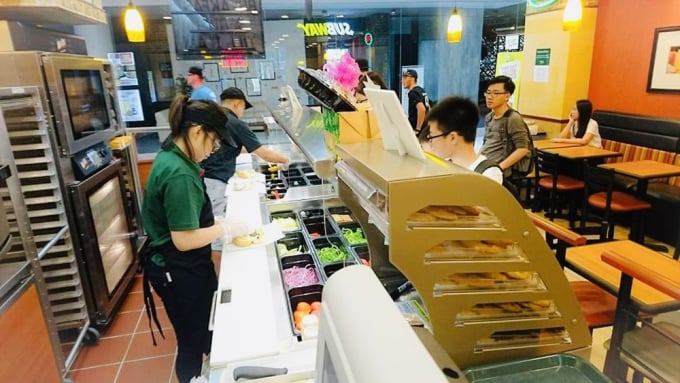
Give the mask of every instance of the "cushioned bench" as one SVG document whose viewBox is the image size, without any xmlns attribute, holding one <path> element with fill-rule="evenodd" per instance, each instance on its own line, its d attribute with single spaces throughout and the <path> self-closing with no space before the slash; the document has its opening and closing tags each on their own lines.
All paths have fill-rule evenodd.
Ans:
<svg viewBox="0 0 680 383">
<path fill-rule="evenodd" d="M 673 164 L 680 166 L 680 120 L 665 119 L 606 111 L 594 111 L 593 118 L 598 122 L 604 148 L 623 153 L 622 157 L 608 159 L 609 162 L 644 160 L 651 160 Z M 679 234 L 680 222 L 680 177 L 673 177 L 666 179 L 657 179 L 650 182 L 647 194 L 652 205 L 652 209 L 646 216 L 645 228 L 648 235 L 671 245 L 675 245 Z M 617 176 L 620 185 L 625 188 L 634 188 L 636 180 L 622 176 Z"/>
</svg>

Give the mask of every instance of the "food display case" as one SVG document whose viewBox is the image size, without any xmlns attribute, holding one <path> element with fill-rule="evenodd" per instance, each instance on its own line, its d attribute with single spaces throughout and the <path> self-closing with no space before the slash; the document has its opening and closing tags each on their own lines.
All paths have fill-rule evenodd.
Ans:
<svg viewBox="0 0 680 383">
<path fill-rule="evenodd" d="M 578 353 L 587 358 L 591 339 L 578 304 L 558 263 L 539 232 L 530 221 L 521 207 L 503 187 L 487 178 L 447 163 L 420 160 L 384 150 L 379 140 L 339 145 L 336 149 L 341 160 L 337 164 L 339 196 L 356 218 L 367 238 L 371 265 L 378 276 L 387 274 L 394 266 L 410 280 L 425 304 L 434 338 L 461 368 L 514 359 L 568 352 Z"/>
</svg>

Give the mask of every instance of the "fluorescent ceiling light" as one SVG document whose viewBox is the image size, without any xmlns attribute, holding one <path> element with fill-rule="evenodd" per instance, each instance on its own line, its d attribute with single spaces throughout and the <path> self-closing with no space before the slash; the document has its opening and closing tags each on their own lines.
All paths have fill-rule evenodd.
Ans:
<svg viewBox="0 0 680 383">
<path fill-rule="evenodd" d="M 240 22 L 238 23 L 243 24 L 250 24 L 251 22 L 250 20 L 242 19 L 238 21 Z"/>
<path fill-rule="evenodd" d="M 281 18 L 284 19 L 288 19 L 289 17 L 290 16 L 283 14 L 285 15 L 281 15 Z"/>
<path fill-rule="evenodd" d="M 242 12 L 243 11 L 247 11 L 247 7 L 237 7 L 233 9 L 236 11 Z"/>
</svg>

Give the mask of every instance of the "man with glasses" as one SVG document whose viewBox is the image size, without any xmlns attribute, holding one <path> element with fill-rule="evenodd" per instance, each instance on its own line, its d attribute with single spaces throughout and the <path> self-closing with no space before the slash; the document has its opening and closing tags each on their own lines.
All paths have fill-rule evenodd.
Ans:
<svg viewBox="0 0 680 383">
<path fill-rule="evenodd" d="M 476 104 L 468 99 L 460 97 L 447 97 L 435 105 L 427 115 L 426 122 L 425 138 L 429 144 L 428 150 L 434 154 L 457 165 L 479 173 L 501 184 L 503 183 L 503 173 L 495 163 L 491 162 L 483 155 L 479 155 L 475 152 L 474 144 L 479 117 L 479 110 Z"/>
<path fill-rule="evenodd" d="M 490 160 L 497 163 L 501 168 L 506 178 L 520 178 L 518 168 L 521 164 L 523 168 L 528 161 L 529 170 L 531 165 L 530 149 L 532 144 L 530 135 L 522 116 L 507 104 L 515 89 L 515 83 L 507 76 L 498 76 L 491 80 L 485 92 L 486 104 L 491 110 L 485 118 L 486 127 L 483 144 L 480 152 Z"/>
<path fill-rule="evenodd" d="M 186 76 L 187 82 L 192 88 L 191 97 L 192 100 L 205 100 L 212 101 L 217 103 L 218 101 L 217 97 L 215 93 L 211 88 L 204 84 L 203 75 L 203 70 L 199 67 L 193 66 L 189 68 Z"/>
<path fill-rule="evenodd" d="M 280 164 L 285 168 L 289 162 L 289 158 L 263 146 L 245 122 L 241 120 L 246 110 L 253 105 L 247 100 L 245 95 L 239 88 L 231 87 L 224 90 L 220 96 L 222 106 L 226 109 L 228 120 L 226 124 L 227 130 L 230 134 L 233 142 L 222 142 L 218 149 L 209 157 L 201 163 L 201 167 L 205 170 L 204 177 L 207 193 L 211 200 L 214 216 L 224 216 L 226 211 L 225 193 L 228 180 L 234 175 L 236 168 L 236 158 L 243 150 L 255 154 L 265 161 Z M 222 249 L 222 244 L 219 239 L 212 243 L 213 261 L 218 264 Z"/>
</svg>

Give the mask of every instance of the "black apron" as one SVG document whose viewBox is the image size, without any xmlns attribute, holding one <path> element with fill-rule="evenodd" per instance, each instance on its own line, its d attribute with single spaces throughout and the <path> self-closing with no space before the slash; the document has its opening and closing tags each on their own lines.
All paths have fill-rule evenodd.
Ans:
<svg viewBox="0 0 680 383">
<path fill-rule="evenodd" d="M 217 287 L 217 279 L 211 257 L 211 245 L 209 244 L 201 248 L 188 251 L 179 251 L 171 241 L 161 246 L 152 248 L 145 252 L 149 255 L 142 258 L 144 270 L 144 294 L 145 306 L 154 345 L 156 344 L 151 321 L 153 319 L 161 335 L 164 336 L 156 314 L 155 303 L 149 287 L 150 284 L 162 299 L 170 320 L 176 332 L 178 346 L 199 348 L 206 354 L 210 352 L 212 334 L 208 329 L 213 294 Z M 214 226 L 214 220 L 211 203 L 204 186 L 204 194 L 205 202 L 202 208 L 199 220 L 199 228 Z M 160 266 L 152 262 L 150 257 L 154 254 L 160 254 L 165 262 L 165 266 Z"/>
</svg>

